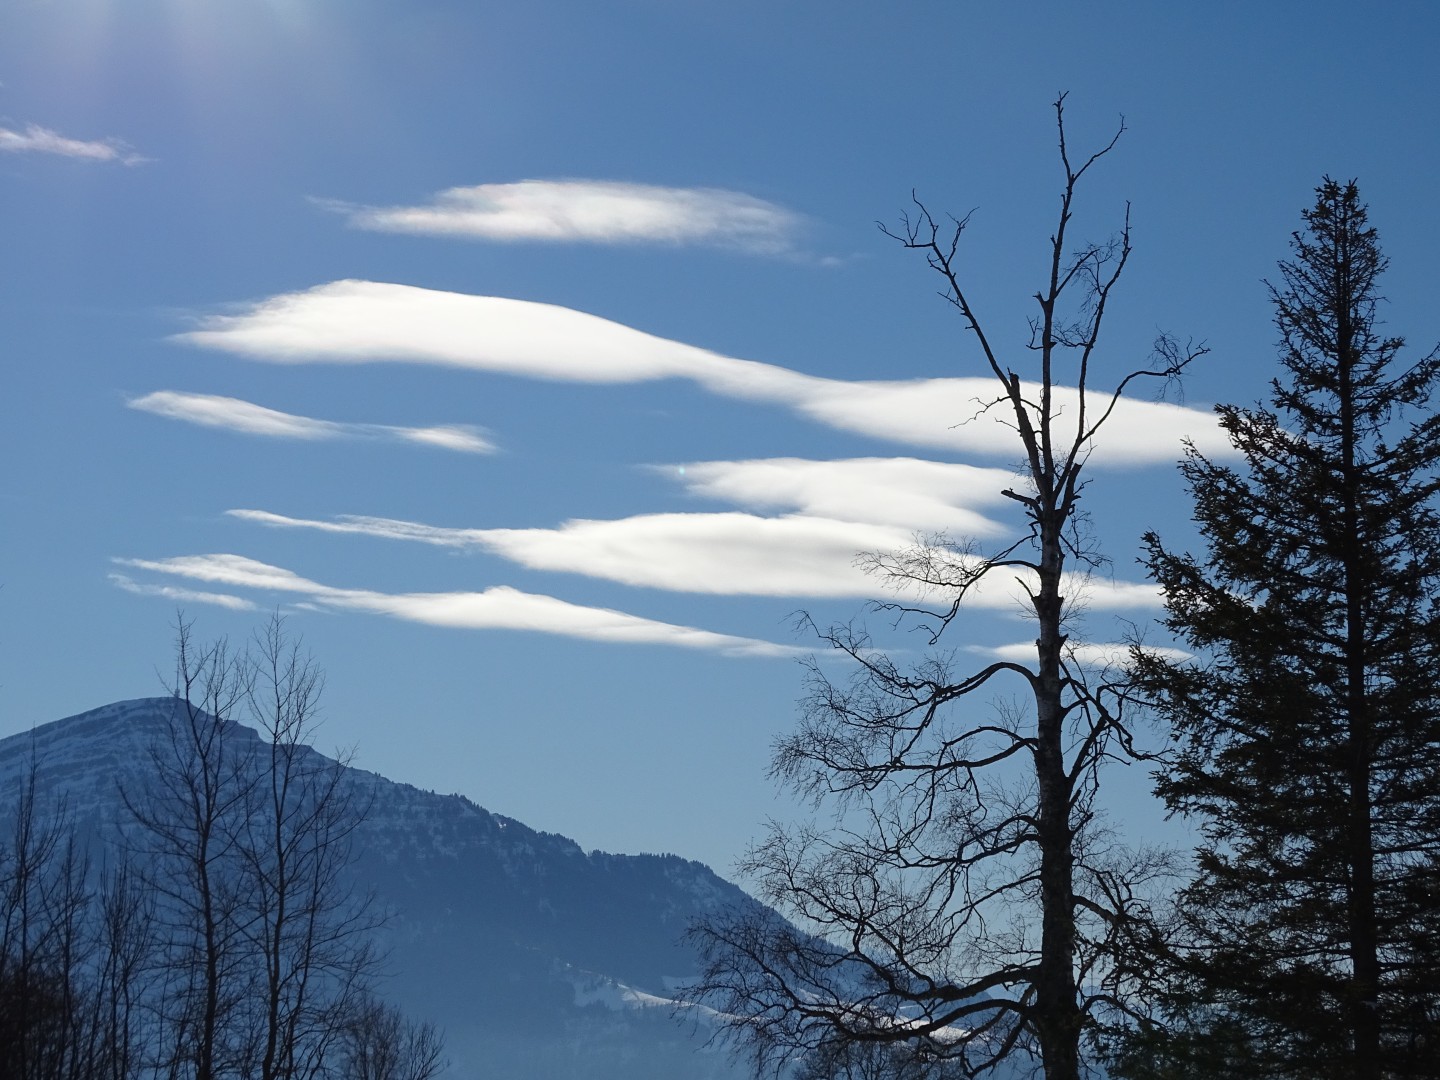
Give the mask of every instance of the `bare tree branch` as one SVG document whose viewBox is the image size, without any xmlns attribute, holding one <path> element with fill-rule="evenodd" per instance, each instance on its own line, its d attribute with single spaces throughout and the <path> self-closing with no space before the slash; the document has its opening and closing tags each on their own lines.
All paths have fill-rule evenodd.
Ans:
<svg viewBox="0 0 1440 1080">
<path fill-rule="evenodd" d="M 995 344 L 971 298 L 960 245 L 972 215 L 941 223 L 919 198 L 887 235 L 923 255 L 998 389 L 978 410 L 1008 425 L 1023 455 L 1022 483 L 1001 492 L 1024 514 L 1018 534 L 989 553 L 943 536 L 920 538 L 912 550 L 863 554 L 858 563 L 898 593 L 870 609 L 938 644 L 985 582 L 1015 576 L 1037 630 L 1034 666 L 1005 659 L 957 673 L 953 655 L 933 652 L 908 666 L 876 648 L 863 627 L 803 624 L 849 664 L 849 678 L 833 680 L 830 665 L 812 661 L 799 728 L 777 743 L 773 775 L 835 814 L 830 828 L 772 829 L 742 868 L 790 923 L 751 913 L 695 929 L 709 966 L 694 994 L 734 1019 L 731 1031 L 760 1068 L 800 1059 L 868 1074 L 973 1076 L 1016 1054 L 1037 1058 L 1048 1080 L 1078 1080 L 1081 1035 L 1124 1004 L 1144 968 L 1131 955 L 1149 933 L 1147 889 L 1163 873 L 1164 859 L 1128 852 L 1106 834 L 1096 802 L 1104 763 L 1137 755 L 1122 685 L 1078 662 L 1068 636 L 1084 605 L 1070 563 L 1100 565 L 1079 507 L 1091 447 L 1128 386 L 1141 378 L 1173 379 L 1205 350 L 1160 338 L 1153 363 L 1128 371 L 1108 394 L 1092 391 L 1110 301 L 1131 256 L 1129 207 L 1114 238 L 1073 248 L 1069 235 L 1078 182 L 1115 147 L 1125 128 L 1077 164 L 1067 143 L 1063 94 L 1054 106 L 1064 184 L 1031 336 L 1013 365 Z M 1027 704 L 980 699 L 1015 684 Z"/>
</svg>

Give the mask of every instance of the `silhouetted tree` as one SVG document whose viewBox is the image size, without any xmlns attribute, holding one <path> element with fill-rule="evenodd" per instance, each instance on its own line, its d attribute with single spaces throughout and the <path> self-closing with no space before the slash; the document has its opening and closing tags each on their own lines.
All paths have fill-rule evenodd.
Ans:
<svg viewBox="0 0 1440 1080">
<path fill-rule="evenodd" d="M 1013 361 L 984 327 L 971 299 L 958 251 L 966 220 L 944 230 L 922 205 L 894 236 L 928 258 L 996 383 L 995 397 L 980 408 L 1013 429 L 1024 482 L 1004 492 L 1025 515 L 1020 535 L 991 552 L 941 539 L 912 551 L 870 556 L 869 567 L 903 594 L 925 592 L 937 607 L 897 600 L 876 607 L 937 644 L 981 585 L 1020 581 L 1037 630 L 1034 664 L 1001 658 L 975 671 L 956 671 L 953 653 L 934 653 L 913 667 L 875 649 L 863 629 L 844 625 L 820 631 L 822 640 L 853 662 L 851 682 L 832 682 L 829 665 L 814 664 L 800 729 L 779 744 L 774 771 L 801 792 L 837 807 L 833 830 L 774 830 L 744 865 L 765 898 L 801 927 L 753 917 L 708 924 L 696 933 L 709 965 L 697 993 L 727 1016 L 762 1068 L 808 1055 L 857 1069 L 882 1066 L 906 1077 L 920 1064 L 955 1075 L 985 1070 L 1018 1052 L 1037 1055 L 1047 1080 L 1073 1080 L 1081 1074 L 1081 1036 L 1103 1010 L 1125 1006 L 1128 947 L 1149 930 L 1142 888 L 1159 867 L 1149 855 L 1123 852 L 1103 831 L 1095 803 L 1102 763 L 1134 747 L 1119 694 L 1078 663 L 1067 643 L 1088 569 L 1098 561 L 1077 512 L 1092 444 L 1135 378 L 1173 378 L 1202 351 L 1160 338 L 1151 366 L 1120 376 L 1110 391 L 1093 390 L 1102 328 L 1131 251 L 1129 221 L 1110 241 L 1073 247 L 1070 231 L 1077 185 L 1120 137 L 1081 161 L 1071 159 L 1061 98 L 1056 105 L 1063 187 L 1029 343 Z M 1027 702 L 1012 709 L 982 705 L 1009 679 Z M 864 1044 L 886 1044 L 893 1054 L 866 1054 Z"/>
<path fill-rule="evenodd" d="M 166 733 L 151 752 L 150 782 L 143 790 L 123 793 L 135 825 L 129 832 L 154 899 L 162 962 L 148 992 L 159 1018 L 159 1071 L 171 1080 L 308 1080 L 338 1068 L 345 1034 L 367 1003 L 376 972 L 375 932 L 383 921 L 351 883 L 352 837 L 369 811 L 343 760 L 326 759 L 310 748 L 323 679 L 311 659 L 287 639 L 278 615 L 258 634 L 254 648 L 233 654 L 224 642 L 197 649 L 185 622 L 179 624 L 175 691 Z M 239 727 L 238 715 L 253 722 L 260 734 Z"/>
<path fill-rule="evenodd" d="M 362 1031 L 388 1064 L 377 1080 L 427 1080 L 440 1071 L 443 1041 L 433 1027 L 409 1022 L 371 996 L 378 963 L 374 937 L 383 920 L 354 886 L 352 837 L 370 807 L 344 760 L 330 760 L 311 749 L 322 677 L 309 656 L 288 640 L 278 615 L 257 635 L 253 648 L 236 654 L 223 642 L 199 648 L 183 619 L 178 626 L 175 691 L 162 733 L 149 749 L 145 783 L 120 791 L 131 818 L 114 837 L 97 837 L 71 821 L 62 798 L 41 806 L 43 761 L 31 761 L 10 805 L 0 810 L 0 1080 L 341 1080 Z M 117 839 L 100 870 L 91 866 L 88 844 Z M 237 714 L 257 725 L 259 734 L 236 724 Z"/>
<path fill-rule="evenodd" d="M 250 914 L 249 884 L 242 872 L 236 832 L 250 808 L 253 769 L 245 751 L 231 748 L 232 739 L 243 748 L 246 738 L 230 720 L 231 711 L 244 700 L 250 686 L 248 665 L 222 642 L 199 648 L 191 638 L 190 625 L 182 620 L 177 624 L 176 671 L 171 711 L 163 737 L 151 748 L 147 784 L 142 791 L 121 791 L 135 827 L 128 833 L 153 898 L 162 953 L 154 995 L 161 1031 L 159 1048 L 161 1073 L 175 1080 L 215 1080 L 240 1074 L 253 1055 L 253 1031 L 246 1013 L 259 991 L 245 936 Z"/>
<path fill-rule="evenodd" d="M 9 827 L 0 847 L 0 1075 L 18 1080 L 64 1080 L 88 1074 L 96 1059 L 84 997 L 92 943 L 86 932 L 88 860 L 74 841 L 64 806 L 37 806 L 38 763 L 31 761 L 10 805 L 2 811 Z"/>
<path fill-rule="evenodd" d="M 145 990 L 153 974 L 157 948 L 154 899 L 144 890 L 140 877 L 127 862 L 122 860 L 103 882 L 98 899 L 98 924 L 97 961 L 91 992 L 94 1017 L 93 1027 L 100 1051 L 96 1056 L 97 1068 L 89 1074 L 94 1080 L 132 1080 L 153 1058 L 153 1029 L 146 1023 Z"/>
<path fill-rule="evenodd" d="M 407 1020 L 399 1010 L 371 998 L 352 1013 L 342 1033 L 345 1080 L 432 1080 L 445 1070 L 443 1037 L 433 1025 Z"/>
<path fill-rule="evenodd" d="M 1129 1050 L 1131 1075 L 1216 1075 L 1241 1061 L 1246 1075 L 1305 1078 L 1434 1077 L 1440 1070 L 1440 674 L 1440 422 L 1430 409 L 1440 352 L 1401 363 L 1402 339 L 1383 335 L 1377 313 L 1385 261 L 1355 185 L 1325 179 L 1272 289 L 1285 379 L 1274 382 L 1271 409 L 1221 406 L 1219 418 L 1246 462 L 1243 471 L 1218 465 L 1191 449 L 1182 467 L 1206 547 L 1202 555 L 1178 554 L 1148 535 L 1148 565 L 1166 595 L 1166 626 L 1200 654 L 1192 664 L 1139 655 L 1140 684 L 1175 730 L 1179 753 L 1157 788 L 1171 809 L 1196 819 L 1203 831 L 1194 880 L 1180 899 L 1184 933 L 1173 955 L 1172 1031 L 1154 1031 Z"/>
<path fill-rule="evenodd" d="M 337 1042 L 337 1032 L 352 1012 L 364 1008 L 376 972 L 375 933 L 381 922 L 366 896 L 357 894 L 346 873 L 354 860 L 351 838 L 368 813 L 368 806 L 347 778 L 347 760 L 323 758 L 310 747 L 323 680 L 312 659 L 286 638 L 282 620 L 276 615 L 257 636 L 247 702 L 249 714 L 265 738 L 252 759 L 251 800 L 238 840 L 252 911 L 245 933 L 250 947 L 263 961 L 260 1080 L 284 1080 L 315 1075 Z"/>
</svg>

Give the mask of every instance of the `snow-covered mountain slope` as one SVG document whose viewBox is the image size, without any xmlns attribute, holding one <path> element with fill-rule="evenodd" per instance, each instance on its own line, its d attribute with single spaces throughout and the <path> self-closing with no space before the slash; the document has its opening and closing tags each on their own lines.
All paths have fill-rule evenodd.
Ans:
<svg viewBox="0 0 1440 1080">
<path fill-rule="evenodd" d="M 438 795 L 351 768 L 346 777 L 371 809 L 355 838 L 355 881 L 393 914 L 384 933 L 392 975 L 381 990 L 410 1015 L 432 1020 L 447 1031 L 453 1077 L 630 1080 L 739 1076 L 722 1053 L 703 1047 L 712 1031 L 702 1015 L 692 1024 L 676 1023 L 667 1004 L 671 986 L 696 972 L 696 959 L 682 937 L 692 918 L 723 907 L 757 903 L 702 865 L 673 856 L 586 853 L 566 837 L 538 832 L 455 795 Z M 38 806 L 45 812 L 63 802 L 77 831 L 89 837 L 108 837 L 129 818 L 121 792 L 143 792 L 154 767 L 152 749 L 163 744 L 173 700 L 158 698 L 116 703 L 0 741 L 0 792 L 16 793 L 34 764 Z M 260 735 L 238 725 L 226 734 L 232 746 L 258 745 Z M 3 798 L 0 814 L 11 812 L 13 799 Z"/>
</svg>

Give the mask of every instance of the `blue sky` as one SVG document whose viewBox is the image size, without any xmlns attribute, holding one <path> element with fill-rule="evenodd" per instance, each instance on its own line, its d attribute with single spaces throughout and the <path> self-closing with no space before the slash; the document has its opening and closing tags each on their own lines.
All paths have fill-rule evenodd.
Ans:
<svg viewBox="0 0 1440 1080">
<path fill-rule="evenodd" d="M 1016 519 L 998 493 L 1016 456 L 1001 427 L 965 420 L 980 361 L 923 263 L 875 229 L 905 211 L 912 189 L 936 211 L 974 214 L 963 251 L 988 332 L 1019 365 L 1059 188 L 1051 102 L 1066 89 L 1071 141 L 1094 148 L 1125 118 L 1127 134 L 1082 192 L 1076 236 L 1108 236 L 1131 201 L 1136 251 L 1113 308 L 1099 383 L 1142 362 L 1157 329 L 1205 341 L 1211 350 L 1167 406 L 1138 401 L 1097 446 L 1088 503 L 1114 575 L 1093 585 L 1085 637 L 1103 644 L 1157 613 L 1134 558 L 1143 528 L 1186 538 L 1188 511 L 1173 468 L 1181 434 L 1213 440 L 1208 403 L 1259 398 L 1275 368 L 1264 285 L 1322 174 L 1358 178 L 1390 257 L 1391 327 L 1422 346 L 1440 336 L 1433 303 L 1440 94 L 1431 54 L 1440 20 L 1431 3 L 1379 4 L 1362 20 L 1344 3 L 1034 4 L 541 0 L 513 3 L 364 0 L 0 0 L 0 514 L 0 734 L 161 687 L 177 605 L 206 637 L 243 638 L 271 609 L 284 611 L 330 675 L 322 747 L 355 746 L 362 765 L 614 851 L 673 851 L 727 868 L 767 817 L 797 813 L 764 776 L 771 740 L 790 729 L 802 684 L 792 612 L 848 619 L 877 588 L 850 561 L 924 531 L 1001 537 Z M 980 654 L 1032 636 L 1001 589 L 947 643 Z M 1144 830 L 1155 816 L 1139 772 L 1118 781 L 1118 810 Z"/>
</svg>

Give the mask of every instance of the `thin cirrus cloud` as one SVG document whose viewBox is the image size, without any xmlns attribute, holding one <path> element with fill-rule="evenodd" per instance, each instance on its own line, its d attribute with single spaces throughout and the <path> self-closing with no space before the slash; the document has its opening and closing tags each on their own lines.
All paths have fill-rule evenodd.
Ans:
<svg viewBox="0 0 1440 1080">
<path fill-rule="evenodd" d="M 158 391 L 126 401 L 129 408 L 202 426 L 217 428 L 254 436 L 311 441 L 346 439 L 384 439 L 429 446 L 467 453 L 492 453 L 497 448 L 478 429 L 465 425 L 414 427 L 361 423 L 343 423 L 287 413 L 231 397 L 172 391 Z"/>
<path fill-rule="evenodd" d="M 321 205 L 345 215 L 350 225 L 361 229 L 499 242 L 529 242 L 617 244 L 706 245 L 770 255 L 790 253 L 802 220 L 798 215 L 772 203 L 737 192 L 708 188 L 678 188 L 598 180 L 564 179 L 455 187 L 440 192 L 421 205 L 380 207 L 357 205 L 335 200 L 317 200 Z"/>
<path fill-rule="evenodd" d="M 147 160 L 118 139 L 82 140 L 64 136 L 50 129 L 29 123 L 21 131 L 0 126 L 0 152 L 48 154 L 95 162 L 137 165 Z"/>
<path fill-rule="evenodd" d="M 237 314 L 210 316 L 195 330 L 177 335 L 176 340 L 264 361 L 289 364 L 387 362 L 428 364 L 550 380 L 589 383 L 632 383 L 672 378 L 689 380 L 718 396 L 780 406 L 832 428 L 914 447 L 1014 457 L 1016 435 L 999 414 L 976 414 L 997 392 L 993 378 L 942 378 L 899 381 L 845 381 L 809 375 L 772 364 L 739 359 L 659 337 L 599 317 L 550 304 L 347 279 L 259 301 Z M 1226 456 L 1234 451 L 1210 413 L 1187 406 L 1122 398 L 1095 449 L 1094 464 L 1115 467 L 1175 460 L 1186 437 L 1205 453 Z M 1059 386 L 1054 395 L 1062 419 L 1079 417 L 1077 391 Z"/>
<path fill-rule="evenodd" d="M 108 579 L 118 588 L 136 595 L 162 598 L 178 603 L 198 603 L 222 607 L 238 611 L 254 611 L 258 607 L 253 602 L 235 595 L 148 583 L 138 583 L 127 575 L 111 572 Z"/>
<path fill-rule="evenodd" d="M 234 554 L 211 554 L 155 560 L 115 559 L 117 565 L 206 584 L 298 595 L 315 607 L 387 616 L 417 623 L 450 628 L 530 631 L 611 643 L 668 645 L 736 656 L 771 657 L 795 655 L 798 650 L 770 642 L 657 621 L 614 610 L 577 605 L 553 597 L 522 592 L 503 585 L 477 592 L 391 593 L 326 586 L 288 570 Z"/>
</svg>

